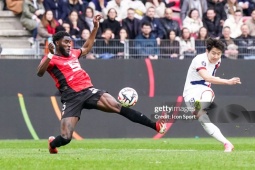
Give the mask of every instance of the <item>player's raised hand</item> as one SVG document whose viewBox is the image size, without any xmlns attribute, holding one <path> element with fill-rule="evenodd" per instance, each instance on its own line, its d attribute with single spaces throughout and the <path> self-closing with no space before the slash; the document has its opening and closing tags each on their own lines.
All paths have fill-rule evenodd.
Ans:
<svg viewBox="0 0 255 170">
<path fill-rule="evenodd" d="M 228 83 L 230 85 L 241 84 L 240 78 L 238 77 L 234 77 L 230 79 L 229 78 Z"/>
<path fill-rule="evenodd" d="M 93 22 L 95 28 L 99 28 L 99 21 L 101 20 L 102 16 L 100 15 L 96 15 L 95 17 L 94 15 Z"/>
<path fill-rule="evenodd" d="M 54 46 L 53 42 L 52 42 L 48 44 L 48 48 L 51 54 L 54 54 L 55 50 L 55 44 Z"/>
</svg>

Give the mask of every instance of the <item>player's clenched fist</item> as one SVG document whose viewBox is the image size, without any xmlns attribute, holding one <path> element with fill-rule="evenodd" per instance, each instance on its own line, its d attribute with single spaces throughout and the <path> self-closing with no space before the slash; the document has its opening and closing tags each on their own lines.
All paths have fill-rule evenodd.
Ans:
<svg viewBox="0 0 255 170">
<path fill-rule="evenodd" d="M 102 17 L 101 15 L 96 15 L 93 20 L 94 27 L 97 28 L 99 27 L 99 22 Z"/>
<path fill-rule="evenodd" d="M 48 48 L 51 54 L 54 54 L 55 48 L 55 44 L 54 46 L 53 42 L 52 42 L 48 44 Z"/>
<path fill-rule="evenodd" d="M 234 77 L 228 80 L 228 85 L 242 84 L 241 83 L 240 78 L 238 77 Z"/>
</svg>

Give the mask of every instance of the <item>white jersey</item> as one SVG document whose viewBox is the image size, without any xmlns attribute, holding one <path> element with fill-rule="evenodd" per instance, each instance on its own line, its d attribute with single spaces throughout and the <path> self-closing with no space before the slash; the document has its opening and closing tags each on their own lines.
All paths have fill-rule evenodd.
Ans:
<svg viewBox="0 0 255 170">
<path fill-rule="evenodd" d="M 196 56 L 192 61 L 188 70 L 188 71 L 185 84 L 183 93 L 183 97 L 184 97 L 196 91 L 197 90 L 201 89 L 201 85 L 202 87 L 205 86 L 210 87 L 211 85 L 211 83 L 207 82 L 199 75 L 198 71 L 202 69 L 203 69 L 207 70 L 209 74 L 215 76 L 216 71 L 219 66 L 220 66 L 221 60 L 221 59 L 215 64 L 209 62 L 208 58 L 207 53 L 203 53 Z"/>
</svg>

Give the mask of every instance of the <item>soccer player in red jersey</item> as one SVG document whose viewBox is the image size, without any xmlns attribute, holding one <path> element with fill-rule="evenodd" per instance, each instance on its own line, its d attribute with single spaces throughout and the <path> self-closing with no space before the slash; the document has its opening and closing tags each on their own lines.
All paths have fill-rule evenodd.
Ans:
<svg viewBox="0 0 255 170">
<path fill-rule="evenodd" d="M 141 113 L 130 108 L 122 107 L 115 98 L 105 91 L 94 88 L 89 75 L 81 67 L 78 59 L 89 52 L 92 48 L 99 25 L 99 21 L 102 17 L 98 15 L 93 18 L 94 27 L 89 38 L 80 49 L 71 49 L 71 38 L 68 33 L 61 31 L 53 35 L 53 42 L 48 45 L 50 53 L 44 57 L 38 67 L 37 76 L 42 77 L 46 71 L 49 73 L 56 83 L 56 86 L 59 90 L 61 94 L 61 101 L 63 105 L 62 111 L 61 128 L 61 134 L 55 138 L 54 136 L 49 137 L 49 152 L 53 154 L 58 152 L 57 147 L 63 146 L 70 143 L 74 129 L 78 121 L 79 121 L 82 109 L 95 109 L 103 111 L 116 113 L 125 117 L 131 121 L 142 124 L 155 130 L 160 133 L 164 133 L 166 129 L 166 124 L 161 120 L 154 122 Z"/>
</svg>

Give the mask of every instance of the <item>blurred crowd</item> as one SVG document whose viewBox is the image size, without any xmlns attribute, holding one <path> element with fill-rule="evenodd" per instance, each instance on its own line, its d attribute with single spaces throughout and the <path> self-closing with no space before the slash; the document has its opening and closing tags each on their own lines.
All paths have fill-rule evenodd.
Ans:
<svg viewBox="0 0 255 170">
<path fill-rule="evenodd" d="M 104 17 L 100 22 L 100 26 L 94 46 L 94 50 L 86 56 L 91 59 L 100 58 L 122 58 L 128 49 L 128 54 L 135 54 L 134 57 L 139 58 L 148 58 L 152 59 L 165 58 L 178 59 L 191 58 L 198 54 L 205 52 L 205 41 L 207 37 L 213 37 L 222 40 L 226 46 L 224 57 L 232 59 L 242 58 L 247 59 L 255 59 L 255 0 L 5 0 L 6 8 L 21 16 L 20 20 L 22 24 L 27 30 L 31 31 L 32 37 L 30 41 L 32 45 L 39 39 L 44 39 L 48 42 L 54 33 L 58 31 L 64 30 L 70 34 L 73 40 L 75 48 L 79 48 L 82 44 L 88 38 L 93 27 L 93 16 L 100 14 Z"/>
</svg>

